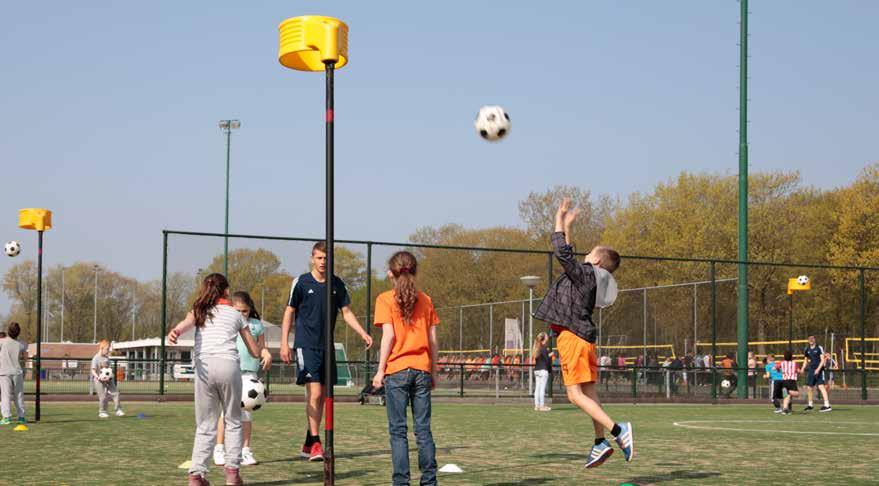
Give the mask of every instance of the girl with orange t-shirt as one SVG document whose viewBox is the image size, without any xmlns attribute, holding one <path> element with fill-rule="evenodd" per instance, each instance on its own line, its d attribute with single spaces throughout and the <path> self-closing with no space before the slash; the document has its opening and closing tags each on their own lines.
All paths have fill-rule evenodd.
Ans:
<svg viewBox="0 0 879 486">
<path fill-rule="evenodd" d="M 410 474 L 408 444 L 407 411 L 411 400 L 421 476 L 420 485 L 435 485 L 437 469 L 435 446 L 430 428 L 431 412 L 431 391 L 435 385 L 434 378 L 437 374 L 437 360 L 438 346 L 436 328 L 439 320 L 429 296 L 416 288 L 417 261 L 414 255 L 405 251 L 394 253 L 389 262 L 388 278 L 394 283 L 394 289 L 378 295 L 375 307 L 375 325 L 383 329 L 378 370 L 373 380 L 373 386 L 377 388 L 384 386 L 386 399 L 393 468 L 392 481 L 394 485 L 410 485 Z"/>
</svg>

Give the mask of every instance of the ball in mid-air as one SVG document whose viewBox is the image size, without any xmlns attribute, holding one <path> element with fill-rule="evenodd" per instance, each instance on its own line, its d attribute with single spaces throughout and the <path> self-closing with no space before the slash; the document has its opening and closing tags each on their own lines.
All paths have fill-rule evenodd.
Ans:
<svg viewBox="0 0 879 486">
<path fill-rule="evenodd" d="M 721 381 L 721 387 L 724 388 L 730 388 L 731 386 L 731 381 L 727 379 L 725 379 Z"/>
<path fill-rule="evenodd" d="M 10 241 L 5 244 L 4 252 L 7 256 L 12 257 L 19 255 L 21 250 L 21 246 L 19 242 L 15 241 Z"/>
<path fill-rule="evenodd" d="M 260 409 L 266 402 L 266 389 L 264 384 L 262 381 L 248 377 L 242 377 L 242 394 L 241 405 L 242 409 L 249 411 L 254 411 Z"/>
<path fill-rule="evenodd" d="M 797 277 L 797 283 L 802 286 L 808 285 L 809 281 L 809 277 L 805 275 L 801 275 Z"/>
<path fill-rule="evenodd" d="M 113 374 L 111 368 L 102 368 L 99 372 L 99 376 L 103 381 L 107 381 L 111 379 Z"/>
<path fill-rule="evenodd" d="M 475 127 L 478 134 L 484 139 L 490 141 L 499 141 L 508 135 L 511 129 L 511 122 L 509 114 L 500 106 L 483 106 L 478 113 L 475 122 Z"/>
</svg>

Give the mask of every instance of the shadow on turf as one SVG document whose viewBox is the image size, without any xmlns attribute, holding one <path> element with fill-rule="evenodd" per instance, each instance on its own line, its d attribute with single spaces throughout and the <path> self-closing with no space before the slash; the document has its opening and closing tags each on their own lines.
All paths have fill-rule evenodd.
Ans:
<svg viewBox="0 0 879 486">
<path fill-rule="evenodd" d="M 383 456 L 391 456 L 391 450 L 389 449 L 380 450 L 340 453 L 335 455 L 337 459 L 354 459 L 366 457 Z M 262 461 L 261 462 L 266 464 L 270 463 L 291 462 L 298 462 L 303 461 L 302 457 L 291 457 Z M 447 446 L 436 449 L 439 454 L 451 454 L 453 450 L 468 448 L 470 446 Z M 417 452 L 417 448 L 410 448 L 410 452 Z"/>
<path fill-rule="evenodd" d="M 538 478 L 526 478 L 519 481 L 512 481 L 491 483 L 487 483 L 483 486 L 521 486 L 530 485 L 549 484 L 553 484 L 560 479 L 558 478 L 553 478 L 542 477 Z"/>
<path fill-rule="evenodd" d="M 322 477 L 322 473 L 308 472 L 303 471 L 296 474 L 288 479 L 257 482 L 248 481 L 246 484 L 254 486 L 277 486 L 293 484 L 297 484 L 305 482 L 314 482 L 320 477 Z M 376 472 L 373 470 L 362 470 L 339 473 L 335 475 L 336 481 L 344 481 L 361 477 Z"/>
<path fill-rule="evenodd" d="M 636 484 L 650 484 L 682 480 L 706 479 L 718 476 L 721 476 L 721 473 L 715 472 L 704 472 L 680 470 L 662 474 L 635 477 L 625 482 Z"/>
</svg>

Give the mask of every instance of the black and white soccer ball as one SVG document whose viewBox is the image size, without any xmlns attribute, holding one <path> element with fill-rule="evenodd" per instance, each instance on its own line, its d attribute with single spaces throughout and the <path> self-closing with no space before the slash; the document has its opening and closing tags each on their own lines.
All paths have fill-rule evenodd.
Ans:
<svg viewBox="0 0 879 486">
<path fill-rule="evenodd" d="M 500 106 L 483 106 L 478 113 L 475 122 L 475 127 L 477 132 L 483 139 L 494 142 L 502 139 L 508 135 L 511 129 L 511 122 L 509 114 Z"/>
<path fill-rule="evenodd" d="M 113 374 L 112 369 L 108 367 L 106 367 L 99 370 L 99 378 L 103 381 L 108 381 L 112 378 Z"/>
<path fill-rule="evenodd" d="M 243 410 L 250 411 L 254 411 L 260 409 L 266 402 L 267 395 L 264 383 L 260 380 L 248 377 L 242 377 L 242 393 L 241 406 Z"/>
<path fill-rule="evenodd" d="M 19 242 L 15 241 L 10 241 L 5 244 L 4 251 L 7 256 L 11 257 L 15 257 L 20 254 L 21 250 L 21 246 Z"/>
<path fill-rule="evenodd" d="M 802 286 L 804 286 L 808 284 L 810 280 L 808 276 L 805 275 L 801 275 L 797 277 L 797 283 Z"/>
<path fill-rule="evenodd" d="M 725 379 L 721 381 L 721 386 L 723 389 L 727 389 L 731 388 L 732 384 L 730 380 L 726 379 Z"/>
</svg>

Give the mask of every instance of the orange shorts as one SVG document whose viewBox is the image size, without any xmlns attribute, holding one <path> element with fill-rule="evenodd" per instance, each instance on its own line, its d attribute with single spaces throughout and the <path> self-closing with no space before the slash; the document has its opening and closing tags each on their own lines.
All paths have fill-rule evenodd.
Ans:
<svg viewBox="0 0 879 486">
<path fill-rule="evenodd" d="M 595 346 L 567 330 L 563 330 L 557 339 L 557 345 L 562 371 L 563 381 L 566 386 L 594 382 L 598 380 L 598 363 Z"/>
</svg>

